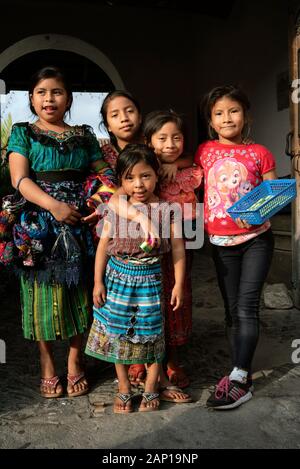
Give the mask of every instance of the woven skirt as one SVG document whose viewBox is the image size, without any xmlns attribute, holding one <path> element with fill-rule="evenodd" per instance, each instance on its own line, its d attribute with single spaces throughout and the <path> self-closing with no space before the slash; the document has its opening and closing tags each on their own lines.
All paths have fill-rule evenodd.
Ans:
<svg viewBox="0 0 300 469">
<path fill-rule="evenodd" d="M 21 297 L 22 319 L 23 333 L 25 338 L 40 341 L 40 340 L 47 341 L 61 339 L 66 339 L 82 333 L 87 329 L 91 322 L 91 308 L 89 298 L 89 293 L 87 287 L 81 283 L 78 285 L 69 287 L 65 284 L 43 284 L 33 283 L 22 277 L 21 278 Z"/>
<path fill-rule="evenodd" d="M 94 308 L 94 319 L 86 347 L 87 354 L 100 359 L 116 363 L 131 364 L 161 362 L 164 356 L 164 327 L 162 313 L 161 290 L 161 269 L 160 264 L 146 265 L 127 264 L 111 258 L 108 263 L 106 271 L 105 283 L 107 291 L 106 303 L 100 308 Z"/>
<path fill-rule="evenodd" d="M 192 328 L 192 281 L 191 277 L 192 267 L 192 251 L 186 249 L 186 272 L 184 284 L 184 304 L 177 310 L 173 312 L 173 307 L 170 303 L 172 291 L 175 283 L 174 270 L 172 255 L 170 252 L 163 256 L 162 266 L 163 274 L 163 283 L 165 302 L 165 310 L 164 308 L 165 322 L 166 344 L 168 346 L 179 346 L 187 343 L 191 334 Z"/>
</svg>

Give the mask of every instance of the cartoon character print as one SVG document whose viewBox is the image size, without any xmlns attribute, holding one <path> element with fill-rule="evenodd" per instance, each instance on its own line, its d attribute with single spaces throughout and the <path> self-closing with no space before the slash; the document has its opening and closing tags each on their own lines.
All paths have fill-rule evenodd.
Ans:
<svg viewBox="0 0 300 469">
<path fill-rule="evenodd" d="M 252 190 L 252 185 L 250 181 L 243 181 L 240 183 L 239 192 L 238 190 L 239 198 L 240 198 L 247 194 L 248 193 Z"/>
<path fill-rule="evenodd" d="M 216 218 L 220 219 L 226 217 L 226 214 L 223 209 L 222 204 L 221 198 L 217 190 L 213 187 L 209 187 L 208 190 L 207 200 L 208 204 L 209 220 L 211 223 Z"/>
<path fill-rule="evenodd" d="M 244 164 L 238 161 L 234 158 L 227 158 L 216 161 L 215 163 L 208 173 L 208 186 L 216 188 L 221 200 L 221 206 L 225 212 L 230 207 L 240 198 L 239 192 L 240 190 L 241 184 L 247 182 L 248 171 Z"/>
</svg>

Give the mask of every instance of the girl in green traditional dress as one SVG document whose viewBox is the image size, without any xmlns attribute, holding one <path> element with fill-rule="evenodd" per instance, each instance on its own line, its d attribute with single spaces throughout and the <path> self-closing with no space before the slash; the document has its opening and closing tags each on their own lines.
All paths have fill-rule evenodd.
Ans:
<svg viewBox="0 0 300 469">
<path fill-rule="evenodd" d="M 57 67 L 45 67 L 34 75 L 29 89 L 30 109 L 37 117 L 35 123 L 19 123 L 14 125 L 12 131 L 7 150 L 12 183 L 27 201 L 26 205 L 20 214 L 13 230 L 15 244 L 19 253 L 14 267 L 20 275 L 22 318 L 24 337 L 38 341 L 40 354 L 41 374 L 40 392 L 43 397 L 56 398 L 62 395 L 64 391 L 56 371 L 52 350 L 52 341 L 59 339 L 69 339 L 70 345 L 68 357 L 67 394 L 71 397 L 79 396 L 88 392 L 88 384 L 82 367 L 81 356 L 82 334 L 88 328 L 90 320 L 90 304 L 88 282 L 81 273 L 91 271 L 92 267 L 88 268 L 88 263 L 94 259 L 94 250 L 89 226 L 81 220 L 87 214 L 83 187 L 87 171 L 92 168 L 102 174 L 105 181 L 107 165 L 102 158 L 97 139 L 88 125 L 70 126 L 64 122 L 65 115 L 70 109 L 72 102 L 72 92 L 62 72 Z"/>
</svg>

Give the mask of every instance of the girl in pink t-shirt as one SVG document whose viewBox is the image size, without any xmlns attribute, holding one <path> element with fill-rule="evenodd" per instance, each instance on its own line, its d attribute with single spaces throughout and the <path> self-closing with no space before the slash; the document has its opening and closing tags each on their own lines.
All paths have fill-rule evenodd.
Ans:
<svg viewBox="0 0 300 469">
<path fill-rule="evenodd" d="M 165 255 L 163 263 L 163 279 L 165 300 L 165 324 L 167 355 L 167 373 L 172 384 L 184 388 L 189 385 L 189 379 L 179 361 L 178 350 L 181 346 L 187 343 L 190 337 L 192 328 L 192 284 L 191 280 L 192 260 L 192 250 L 186 248 L 186 272 L 184 288 L 184 302 L 181 308 L 174 312 L 169 300 L 174 284 L 174 269 L 171 255 Z M 181 157 L 184 147 L 184 123 L 180 116 L 174 112 L 168 111 L 154 111 L 146 115 L 143 130 L 144 136 L 147 144 L 153 148 L 161 164 L 174 164 Z M 165 179 L 160 180 L 159 194 L 161 199 L 180 204 L 182 209 L 183 231 L 184 236 L 188 239 L 190 234 L 196 230 L 192 228 L 195 223 L 197 210 L 197 199 L 195 191 L 200 185 L 202 180 L 202 169 L 192 165 L 192 161 L 189 167 L 179 169 L 175 172 L 172 182 Z"/>
<path fill-rule="evenodd" d="M 237 407 L 252 398 L 251 366 L 259 335 L 259 305 L 262 288 L 268 272 L 272 257 L 274 243 L 269 220 L 262 225 L 251 226 L 244 220 L 233 221 L 227 211 L 236 201 L 263 181 L 269 179 L 276 179 L 275 164 L 273 156 L 263 145 L 243 143 L 246 137 L 249 120 L 248 111 L 250 106 L 247 96 L 235 86 L 221 86 L 214 89 L 206 96 L 204 110 L 212 140 L 206 141 L 198 147 L 194 162 L 204 170 L 204 185 L 205 227 L 213 247 L 213 255 L 216 267 L 219 285 L 224 301 L 227 331 L 229 338 L 233 368 L 230 374 L 221 379 L 214 392 L 206 402 L 209 407 L 217 409 L 229 409 Z"/>
</svg>

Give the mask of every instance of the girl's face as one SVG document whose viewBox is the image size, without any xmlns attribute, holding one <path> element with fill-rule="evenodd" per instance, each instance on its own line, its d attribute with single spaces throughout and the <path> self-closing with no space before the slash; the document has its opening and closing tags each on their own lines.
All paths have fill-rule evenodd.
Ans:
<svg viewBox="0 0 300 469">
<path fill-rule="evenodd" d="M 128 143 L 132 143 L 140 129 L 142 119 L 138 110 L 132 101 L 125 97 L 116 97 L 109 102 L 107 106 L 107 115 L 106 117 L 109 131 L 116 137 L 119 147 L 124 148 Z"/>
<path fill-rule="evenodd" d="M 240 103 L 227 97 L 217 100 L 211 111 L 211 120 L 210 124 L 211 126 L 219 136 L 219 142 L 225 144 L 242 143 L 242 133 L 245 123 L 245 118 L 243 108 Z"/>
<path fill-rule="evenodd" d="M 146 203 L 155 200 L 155 196 L 154 193 L 158 178 L 155 172 L 152 167 L 148 165 L 143 161 L 139 162 L 129 171 L 122 176 L 122 186 L 128 196 L 130 196 L 130 203 Z"/>
<path fill-rule="evenodd" d="M 162 163 L 172 163 L 176 161 L 183 152 L 184 139 L 183 135 L 174 122 L 168 122 L 162 126 L 160 130 L 153 134 L 151 138 L 151 146 Z"/>
<path fill-rule="evenodd" d="M 40 80 L 35 87 L 31 96 L 30 95 L 31 102 L 39 119 L 51 123 L 59 123 L 63 120 L 64 116 L 70 105 L 70 99 L 68 96 L 63 83 L 55 78 L 50 78 L 46 79 Z"/>
</svg>

